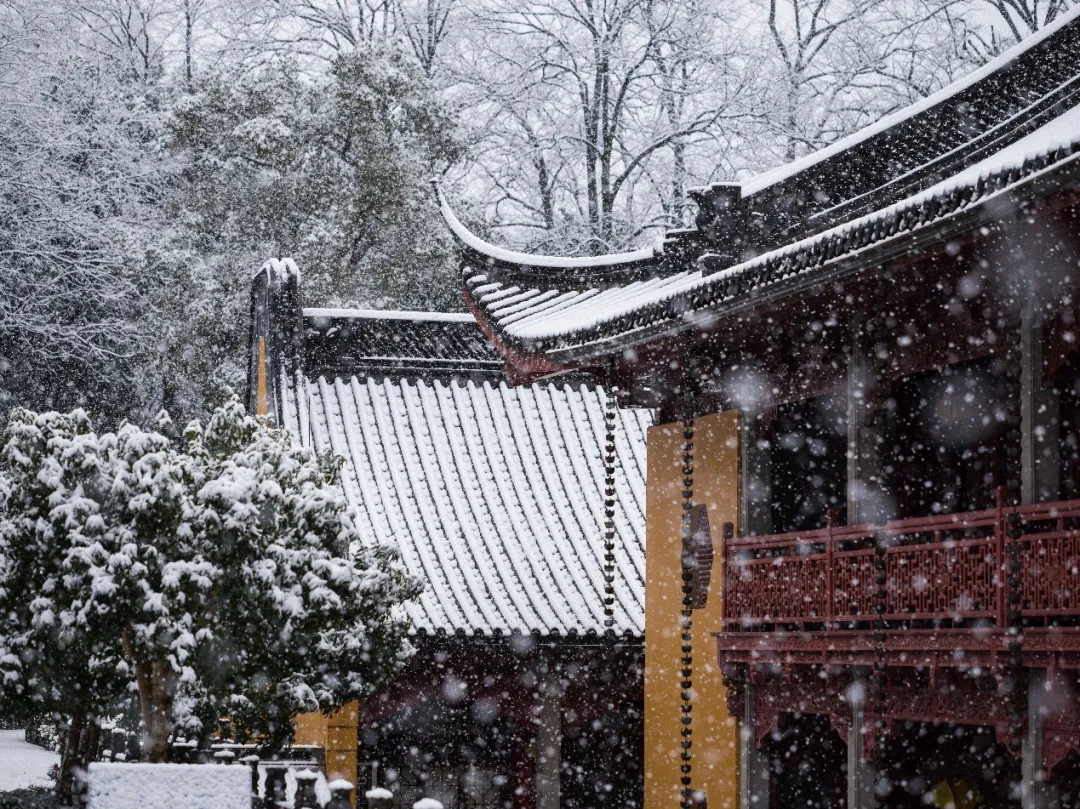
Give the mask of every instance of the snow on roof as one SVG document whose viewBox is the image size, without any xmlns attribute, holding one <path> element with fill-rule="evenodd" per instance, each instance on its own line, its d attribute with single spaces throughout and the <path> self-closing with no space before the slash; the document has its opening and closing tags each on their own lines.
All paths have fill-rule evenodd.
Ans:
<svg viewBox="0 0 1080 809">
<path fill-rule="evenodd" d="M 415 322 L 474 322 L 473 316 L 467 313 L 452 313 L 428 311 L 386 310 L 345 309 L 327 308 L 303 308 L 303 315 L 307 318 L 387 320 L 399 320 Z"/>
<path fill-rule="evenodd" d="M 604 393 L 593 387 L 549 384 L 509 388 L 504 382 L 380 380 L 357 377 L 305 380 L 288 386 L 287 424 L 301 436 L 300 408 L 306 409 L 310 443 L 319 450 L 329 448 L 346 459 L 342 483 L 369 540 L 396 543 L 410 572 L 427 581 L 426 591 L 409 610 L 416 629 L 427 632 L 577 634 L 603 631 L 602 585 Z M 618 429 L 616 632 L 640 635 L 643 628 L 644 498 L 644 436 L 650 414 L 640 411 L 621 411 Z"/>
<path fill-rule="evenodd" d="M 483 318 L 493 329 L 501 343 L 522 354 L 538 353 L 553 362 L 577 361 L 609 351 L 612 346 L 638 342 L 675 329 L 708 310 L 749 292 L 852 256 L 903 234 L 910 239 L 916 232 L 943 227 L 947 219 L 993 198 L 1009 195 L 1052 170 L 1059 170 L 1060 182 L 1077 183 L 1067 178 L 1080 147 L 1080 92 L 1074 90 L 1060 95 L 1049 118 L 1045 111 L 1026 123 L 1027 134 L 1018 134 L 987 154 L 985 150 L 945 177 L 912 189 L 903 199 L 882 206 L 818 232 L 780 244 L 751 259 L 733 265 L 722 257 L 705 256 L 695 265 L 671 274 L 603 286 L 585 279 L 554 278 L 542 288 L 521 290 L 508 271 L 492 280 L 487 267 L 466 264 L 466 292 Z M 1072 13 L 1060 22 L 1077 24 L 1080 13 Z M 1039 193 L 1049 193 L 1056 186 L 1052 183 Z"/>
<path fill-rule="evenodd" d="M 1080 105 L 1070 109 L 1019 140 L 912 198 L 909 202 L 921 201 L 944 193 L 955 188 L 974 185 L 980 180 L 1011 169 L 1019 168 L 1027 161 L 1080 141 Z"/>
<path fill-rule="evenodd" d="M 604 629 L 602 578 L 604 499 L 604 392 L 596 387 L 567 381 L 511 388 L 493 371 L 480 377 L 434 374 L 387 375 L 367 360 L 344 358 L 334 372 L 283 375 L 283 424 L 303 441 L 319 450 L 329 449 L 346 459 L 342 484 L 369 542 L 387 541 L 397 546 L 409 571 L 429 583 L 424 594 L 408 608 L 417 632 L 477 635 L 518 632 L 551 635 L 601 633 Z M 640 636 L 643 630 L 645 432 L 651 413 L 618 411 L 615 632 Z M 477 324 L 470 327 L 483 339 Z"/>
<path fill-rule="evenodd" d="M 1008 66 L 1022 55 L 1051 37 L 1061 29 L 1080 16 L 1080 6 L 1061 15 L 1050 25 L 1034 33 L 983 66 L 934 93 L 843 138 L 817 151 L 754 177 L 742 184 L 742 196 L 749 196 L 802 172 L 823 161 L 849 150 L 872 137 L 948 100 Z"/>
<path fill-rule="evenodd" d="M 436 372 L 451 374 L 498 374 L 503 366 L 502 360 L 485 338 L 472 315 L 431 312 L 417 313 L 393 312 L 384 317 L 378 312 L 358 310 L 304 309 L 305 348 L 310 375 L 333 375 L 340 373 L 388 374 L 394 376 L 428 376 Z"/>
<path fill-rule="evenodd" d="M 1027 161 L 1080 141 L 1080 105 L 1069 110 L 1029 135 L 952 177 L 901 202 L 832 229 L 711 274 L 704 274 L 699 270 L 603 290 L 585 290 L 572 297 L 564 294 L 565 306 L 558 309 L 523 313 L 519 311 L 507 318 L 496 304 L 487 309 L 508 333 L 520 338 L 533 340 L 570 334 L 634 311 L 643 306 L 700 289 L 710 284 L 733 277 L 783 256 L 812 249 L 816 245 L 849 233 L 962 188 L 974 188 L 981 180 L 1019 168 Z"/>
</svg>

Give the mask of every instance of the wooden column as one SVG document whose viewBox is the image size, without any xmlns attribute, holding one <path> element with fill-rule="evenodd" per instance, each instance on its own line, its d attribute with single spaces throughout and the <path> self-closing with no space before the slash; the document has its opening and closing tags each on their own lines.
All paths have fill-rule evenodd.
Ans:
<svg viewBox="0 0 1080 809">
<path fill-rule="evenodd" d="M 1042 772 L 1044 712 L 1046 703 L 1046 671 L 1038 669 L 1029 672 L 1027 726 L 1022 750 L 1021 769 L 1021 809 L 1046 809 L 1050 805 L 1045 773 Z"/>
<path fill-rule="evenodd" d="M 740 516 L 742 520 L 739 530 L 741 536 L 760 536 L 772 533 L 771 512 L 772 488 L 771 447 L 761 435 L 759 414 L 747 411 L 742 414 L 740 426 L 741 430 L 740 446 L 742 478 L 740 488 Z"/>
<path fill-rule="evenodd" d="M 539 686 L 540 699 L 536 740 L 536 752 L 535 809 L 560 809 L 561 799 L 561 772 L 562 716 L 562 689 L 554 661 L 549 660 Z"/>
<path fill-rule="evenodd" d="M 744 683 L 743 715 L 740 719 L 739 776 L 739 809 L 768 809 L 771 805 L 770 787 L 771 783 L 768 756 L 757 748 L 756 717 L 756 688 L 747 674 Z"/>
<path fill-rule="evenodd" d="M 873 358 L 867 354 L 874 350 L 873 340 L 867 339 L 862 318 L 856 318 L 851 330 L 846 392 L 848 437 L 847 466 L 847 525 L 879 522 L 888 518 L 883 501 L 879 477 L 879 464 L 878 431 L 872 417 L 876 381 Z"/>
<path fill-rule="evenodd" d="M 876 803 L 874 784 L 876 776 L 873 764 L 865 759 L 866 749 L 865 740 L 866 730 L 865 707 L 868 686 L 865 682 L 859 681 L 852 685 L 849 695 L 852 714 L 847 736 L 847 806 L 862 809 L 871 809 Z"/>
<path fill-rule="evenodd" d="M 532 725 L 521 721 L 517 725 L 518 730 L 513 739 L 513 809 L 531 809 L 535 806 L 536 784 L 536 742 L 530 733 Z"/>
<path fill-rule="evenodd" d="M 1043 383 L 1043 319 L 1033 304 L 1027 304 L 1021 314 L 1020 324 L 1021 332 L 1020 402 L 1021 418 L 1021 479 L 1022 501 L 1025 505 L 1056 500 L 1059 492 L 1059 432 L 1058 403 L 1055 391 Z"/>
</svg>

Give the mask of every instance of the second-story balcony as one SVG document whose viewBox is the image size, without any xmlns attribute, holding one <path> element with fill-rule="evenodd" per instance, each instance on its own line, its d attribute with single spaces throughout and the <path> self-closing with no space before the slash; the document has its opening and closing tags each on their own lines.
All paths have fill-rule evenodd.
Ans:
<svg viewBox="0 0 1080 809">
<path fill-rule="evenodd" d="M 994 509 L 892 521 L 882 525 L 838 526 L 833 518 L 823 529 L 764 536 L 723 539 L 723 624 L 717 638 L 721 663 L 747 663 L 787 667 L 796 664 L 873 665 L 882 646 L 889 666 L 971 669 L 993 667 L 1019 651 L 1023 665 L 1051 669 L 1080 667 L 1080 500 L 1009 507 L 1000 493 Z"/>
</svg>

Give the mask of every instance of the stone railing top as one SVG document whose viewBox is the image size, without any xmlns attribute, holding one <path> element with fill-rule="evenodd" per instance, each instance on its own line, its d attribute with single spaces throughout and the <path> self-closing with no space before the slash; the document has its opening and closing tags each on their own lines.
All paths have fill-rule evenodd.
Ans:
<svg viewBox="0 0 1080 809">
<path fill-rule="evenodd" d="M 246 768 L 238 767 L 179 764 L 138 764 L 95 762 L 89 766 L 89 809 L 251 809 L 250 774 Z"/>
</svg>

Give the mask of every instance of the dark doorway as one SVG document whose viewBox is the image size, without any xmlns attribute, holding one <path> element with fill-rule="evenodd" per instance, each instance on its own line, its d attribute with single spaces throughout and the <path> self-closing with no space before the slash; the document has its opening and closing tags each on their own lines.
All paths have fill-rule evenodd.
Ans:
<svg viewBox="0 0 1080 809">
<path fill-rule="evenodd" d="M 1014 809 L 1019 804 L 1011 797 L 1020 776 L 1019 758 L 1010 754 L 1004 746 L 997 743 L 994 729 L 985 727 L 909 722 L 899 724 L 890 737 L 885 759 L 889 765 L 884 778 L 879 781 L 879 808 L 884 809 L 918 809 L 950 805 L 974 809 Z"/>
<path fill-rule="evenodd" d="M 824 528 L 828 510 L 836 509 L 842 521 L 846 514 L 847 442 L 847 420 L 844 400 L 836 395 L 791 402 L 780 406 L 767 432 L 770 451 L 771 477 L 771 531 L 777 533 Z"/>
<path fill-rule="evenodd" d="M 565 729 L 562 745 L 561 805 L 567 809 L 598 809 L 603 806 L 612 809 L 634 809 L 641 806 L 644 791 L 643 748 L 644 731 L 641 703 L 625 703 L 589 721 L 578 723 Z"/>
<path fill-rule="evenodd" d="M 1000 361 L 979 360 L 906 377 L 894 383 L 886 406 L 882 466 L 885 491 L 894 501 L 893 517 L 902 518 L 985 509 L 996 505 L 996 487 L 1006 483 L 1005 456 L 1006 412 L 1009 380 Z"/>
<path fill-rule="evenodd" d="M 392 790 L 396 806 L 406 809 L 422 797 L 436 798 L 448 809 L 501 809 L 512 804 L 512 794 L 510 750 L 519 730 L 512 722 L 501 717 L 483 717 L 481 722 L 470 704 L 451 705 L 440 699 L 422 699 L 404 707 L 386 721 L 361 728 L 359 741 L 360 785 L 359 796 L 374 783 Z"/>
<path fill-rule="evenodd" d="M 770 760 L 771 780 L 771 809 L 788 809 L 793 806 L 808 809 L 840 809 L 847 805 L 846 748 L 827 716 L 800 714 L 784 714 L 764 744 Z"/>
</svg>

